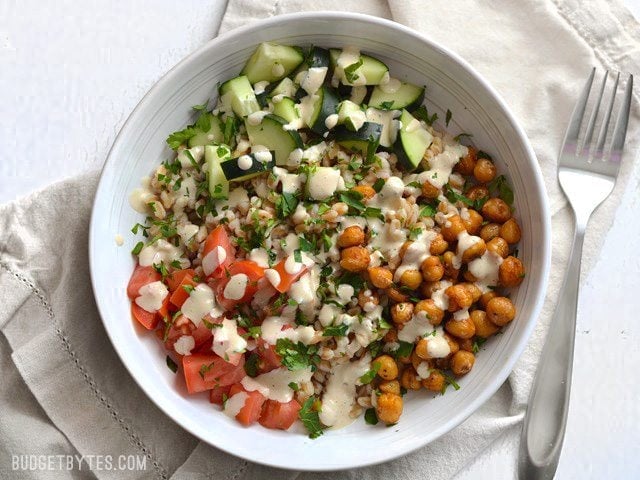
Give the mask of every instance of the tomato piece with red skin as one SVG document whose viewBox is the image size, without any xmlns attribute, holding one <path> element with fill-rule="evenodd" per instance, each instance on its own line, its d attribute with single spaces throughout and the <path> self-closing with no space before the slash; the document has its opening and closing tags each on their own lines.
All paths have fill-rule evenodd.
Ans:
<svg viewBox="0 0 640 480">
<path fill-rule="evenodd" d="M 139 289 L 146 285 L 161 280 L 162 276 L 151 266 L 142 266 L 137 264 L 128 283 L 127 290 L 127 295 L 132 300 L 139 296 Z"/>
<path fill-rule="evenodd" d="M 232 386 L 228 385 L 226 386 L 221 386 L 215 387 L 210 390 L 209 401 L 214 404 L 221 406 L 224 402 L 225 399 L 229 397 L 229 393 Z"/>
<path fill-rule="evenodd" d="M 248 426 L 257 422 L 260 417 L 262 411 L 262 407 L 266 399 L 264 396 L 257 391 L 246 391 L 242 385 L 238 383 L 232 386 L 229 392 L 229 398 L 241 392 L 245 392 L 247 395 L 243 406 L 235 417 L 242 425 Z"/>
<path fill-rule="evenodd" d="M 284 293 L 288 291 L 292 284 L 300 278 L 303 274 L 307 272 L 308 268 L 306 265 L 302 265 L 300 271 L 294 274 L 291 274 L 286 271 L 285 264 L 287 259 L 285 258 L 272 268 L 277 271 L 279 275 L 280 280 L 279 284 L 274 286 L 280 293 Z"/>
<path fill-rule="evenodd" d="M 193 278 L 196 274 L 194 269 L 189 268 L 175 271 L 168 275 L 165 280 L 170 292 L 174 292 L 178 287 L 185 276 L 189 275 Z"/>
<path fill-rule="evenodd" d="M 270 345 L 262 339 L 260 337 L 257 342 L 257 346 L 256 351 L 259 356 L 261 360 L 260 365 L 260 373 L 266 373 L 270 371 L 280 367 L 282 365 L 280 356 L 276 353 L 274 345 Z"/>
<path fill-rule="evenodd" d="M 267 428 L 287 430 L 295 422 L 298 417 L 298 413 L 302 406 L 293 398 L 290 402 L 284 403 L 273 400 L 267 400 L 263 406 L 259 421 L 260 424 Z"/>
<path fill-rule="evenodd" d="M 258 282 L 264 275 L 264 268 L 260 267 L 257 263 L 247 260 L 242 260 L 232 263 L 227 270 L 224 278 L 217 282 L 215 289 L 216 293 L 216 298 L 219 304 L 227 311 L 232 310 L 240 304 L 249 302 L 258 290 Z M 227 285 L 233 276 L 238 274 L 242 274 L 246 275 L 248 279 L 244 294 L 240 299 L 229 299 L 224 296 L 224 292 Z"/>
<path fill-rule="evenodd" d="M 157 312 L 149 312 L 145 310 L 132 300 L 131 305 L 131 310 L 133 318 L 139 322 L 144 327 L 149 330 L 154 330 L 157 326 L 159 319 Z"/>
<path fill-rule="evenodd" d="M 189 274 L 184 275 L 177 288 L 173 292 L 170 297 L 170 301 L 176 308 L 181 308 L 185 301 L 189 298 L 190 294 L 189 289 L 193 289 L 197 284 L 197 283 L 193 281 L 193 277 Z"/>
<path fill-rule="evenodd" d="M 219 225 L 209 233 L 206 239 L 202 254 L 203 266 L 205 263 L 205 258 L 218 247 L 222 247 L 225 253 L 225 257 L 223 261 L 218 264 L 213 270 L 209 272 L 205 270 L 205 275 L 209 278 L 223 278 L 225 271 L 235 260 L 235 249 L 224 226 Z"/>
<path fill-rule="evenodd" d="M 224 386 L 239 382 L 247 374 L 244 370 L 244 356 L 242 356 L 238 365 L 233 365 L 217 355 L 211 354 L 196 353 L 191 355 L 184 356 L 182 361 L 185 380 L 188 392 L 191 394 L 211 389 L 217 386 Z"/>
</svg>

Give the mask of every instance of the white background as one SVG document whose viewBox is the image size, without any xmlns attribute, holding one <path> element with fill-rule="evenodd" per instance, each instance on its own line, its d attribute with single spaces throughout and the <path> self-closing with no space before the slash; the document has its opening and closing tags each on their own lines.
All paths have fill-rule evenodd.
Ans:
<svg viewBox="0 0 640 480">
<path fill-rule="evenodd" d="M 213 0 L 111 2 L 107 0 L 95 0 L 72 4 L 67 2 L 48 3 L 40 0 L 4 1 L 0 2 L 0 203 L 7 202 L 66 177 L 101 166 L 119 128 L 140 99 L 158 78 L 182 58 L 214 35 L 226 2 Z M 567 433 L 557 478 L 629 479 L 640 474 L 640 384 L 637 380 L 640 361 L 640 216 L 638 212 L 640 193 L 640 178 L 633 178 L 629 183 L 596 266 L 582 281 L 571 406 Z M 460 473 L 459 479 L 514 478 L 519 431 L 512 430 Z M 640 0 L 625 0 L 636 17 L 640 19 Z"/>
</svg>

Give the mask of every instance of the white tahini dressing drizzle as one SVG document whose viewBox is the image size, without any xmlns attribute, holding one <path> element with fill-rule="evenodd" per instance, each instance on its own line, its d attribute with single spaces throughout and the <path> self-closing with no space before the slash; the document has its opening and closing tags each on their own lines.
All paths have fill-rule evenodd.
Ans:
<svg viewBox="0 0 640 480">
<path fill-rule="evenodd" d="M 418 181 L 422 182 L 427 181 L 436 187 L 441 188 L 447 183 L 452 172 L 454 166 L 458 163 L 459 159 L 467 155 L 468 151 L 467 147 L 463 145 L 459 145 L 445 144 L 444 151 L 429 160 L 430 169 L 423 172 L 418 175 Z"/>
<path fill-rule="evenodd" d="M 267 250 L 263 248 L 253 248 L 249 253 L 247 257 L 250 260 L 254 262 L 258 265 L 263 268 L 269 268 L 269 256 Z"/>
<path fill-rule="evenodd" d="M 135 298 L 135 303 L 146 311 L 152 313 L 153 313 L 160 309 L 164 300 L 168 294 L 168 289 L 160 280 L 155 282 L 152 282 L 141 287 L 138 292 L 139 296 Z"/>
<path fill-rule="evenodd" d="M 310 177 L 307 182 L 307 190 L 310 197 L 316 200 L 325 200 L 335 193 L 339 185 L 339 181 L 341 177 L 340 170 L 327 167 L 319 167 Z"/>
<path fill-rule="evenodd" d="M 226 250 L 221 246 L 217 246 L 212 250 L 203 258 L 202 263 L 203 270 L 205 275 L 209 275 L 222 264 L 226 261 L 227 254 Z"/>
<path fill-rule="evenodd" d="M 203 317 L 213 311 L 216 306 L 213 290 L 207 284 L 197 284 L 194 288 L 189 297 L 183 304 L 181 308 L 182 314 L 189 318 L 197 327 L 201 322 Z M 219 315 L 211 315 L 215 317 Z"/>
<path fill-rule="evenodd" d="M 468 270 L 476 279 L 475 283 L 484 294 L 492 289 L 488 287 L 494 287 L 498 285 L 499 272 L 499 268 L 503 260 L 499 255 L 494 252 L 487 250 L 481 257 L 473 260 L 468 265 Z"/>
<path fill-rule="evenodd" d="M 138 212 L 145 214 L 150 211 L 149 203 L 154 200 L 155 196 L 151 188 L 150 179 L 147 175 L 141 179 L 141 186 L 132 191 L 129 197 L 129 202 L 131 207 Z"/>
<path fill-rule="evenodd" d="M 383 81 L 379 84 L 379 88 L 385 93 L 391 94 L 395 93 L 400 89 L 401 85 L 400 80 L 388 76 L 388 71 L 387 74 L 383 77 Z"/>
<path fill-rule="evenodd" d="M 266 269 L 265 272 L 265 276 L 269 282 L 273 287 L 277 287 L 280 283 L 281 279 L 280 275 L 277 270 L 273 269 Z"/>
<path fill-rule="evenodd" d="M 399 121 L 395 120 L 402 113 L 398 110 L 393 110 L 385 111 L 372 108 L 368 108 L 365 113 L 368 121 L 380 124 L 383 126 L 380 139 L 380 145 L 387 147 L 391 147 L 396 139 L 399 126 Z"/>
<path fill-rule="evenodd" d="M 410 246 L 406 249 L 401 265 L 396 270 L 394 274 L 394 281 L 398 282 L 405 271 L 412 270 L 417 270 L 419 271 L 422 264 L 430 255 L 429 251 L 431 243 L 438 234 L 434 231 L 425 229 L 419 234 Z"/>
<path fill-rule="evenodd" d="M 247 341 L 238 333 L 236 321 L 224 319 L 220 327 L 213 329 L 213 338 L 212 351 L 223 358 L 230 358 L 231 354 L 244 352 L 247 346 Z"/>
<path fill-rule="evenodd" d="M 155 264 L 158 265 L 162 262 L 166 265 L 171 264 L 174 260 L 178 260 L 181 264 L 181 266 L 188 266 L 189 262 L 187 259 L 181 258 L 183 252 L 177 247 L 163 239 L 159 239 L 155 243 L 145 246 L 140 252 L 138 256 L 140 266 L 151 266 Z"/>
<path fill-rule="evenodd" d="M 441 280 L 439 283 L 439 288 L 431 294 L 431 298 L 434 302 L 437 307 L 444 311 L 448 309 L 449 304 L 449 300 L 447 295 L 445 294 L 445 290 L 453 284 L 449 281 Z"/>
<path fill-rule="evenodd" d="M 367 354 L 358 361 L 338 364 L 333 367 L 322 398 L 322 409 L 320 413 L 320 419 L 322 423 L 330 427 L 339 428 L 343 427 L 351 423 L 354 419 L 350 417 L 350 412 L 355 403 L 356 386 L 361 385 L 360 378 L 370 369 L 371 357 Z"/>
<path fill-rule="evenodd" d="M 474 236 L 467 233 L 465 229 L 458 235 L 457 254 L 454 259 L 453 264 L 454 268 L 460 268 L 462 261 L 462 257 L 465 251 L 474 246 L 474 245 L 482 240 L 480 237 Z"/>
<path fill-rule="evenodd" d="M 304 89 L 308 94 L 312 95 L 316 93 L 322 85 L 326 76 L 328 69 L 327 67 L 311 67 L 306 73 L 302 71 L 299 75 L 301 81 L 299 82 L 302 89 Z"/>
<path fill-rule="evenodd" d="M 276 344 L 278 339 L 285 338 L 291 339 L 295 344 L 299 341 L 305 344 L 311 343 L 315 337 L 315 329 L 311 326 L 296 326 L 289 318 L 275 316 L 273 317 L 267 317 L 263 322 L 261 328 L 261 338 L 268 343 L 272 345 Z M 290 326 L 291 328 L 282 329 L 284 326 Z"/>
<path fill-rule="evenodd" d="M 290 371 L 285 368 L 279 368 L 260 375 L 254 378 L 247 376 L 241 382 L 244 388 L 248 391 L 258 391 L 268 399 L 286 403 L 292 400 L 295 392 L 289 386 L 290 383 L 305 383 L 310 381 L 312 375 L 311 368 Z"/>
<path fill-rule="evenodd" d="M 254 126 L 260 125 L 266 115 L 270 114 L 270 112 L 269 111 L 265 111 L 259 110 L 248 115 L 246 119 L 248 124 Z"/>
<path fill-rule="evenodd" d="M 228 399 L 224 405 L 224 413 L 230 417 L 235 417 L 240 411 L 243 408 L 247 398 L 248 398 L 248 394 L 243 391 L 237 393 Z"/>
<path fill-rule="evenodd" d="M 190 355 L 192 350 L 195 346 L 195 340 L 193 336 L 187 335 L 183 335 L 176 340 L 174 347 L 175 352 L 181 355 Z"/>
<path fill-rule="evenodd" d="M 225 298 L 232 300 L 239 300 L 244 297 L 249 279 L 247 275 L 242 273 L 239 273 L 232 276 L 231 277 L 226 285 L 223 293 Z"/>
<path fill-rule="evenodd" d="M 285 73 L 285 69 L 283 65 L 279 63 L 275 63 L 272 67 L 272 75 L 276 77 L 280 77 L 284 75 Z"/>
</svg>

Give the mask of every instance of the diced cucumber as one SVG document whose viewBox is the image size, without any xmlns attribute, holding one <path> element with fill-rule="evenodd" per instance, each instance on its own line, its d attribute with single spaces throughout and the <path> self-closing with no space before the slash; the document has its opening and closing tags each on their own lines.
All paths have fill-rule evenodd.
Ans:
<svg viewBox="0 0 640 480">
<path fill-rule="evenodd" d="M 315 99 L 311 113 L 306 120 L 310 129 L 319 134 L 324 134 L 328 129 L 325 123 L 328 116 L 336 113 L 339 102 L 339 98 L 334 89 L 323 85 L 315 94 Z"/>
<path fill-rule="evenodd" d="M 256 125 L 252 125 L 246 120 L 245 125 L 249 139 L 252 145 L 262 145 L 275 152 L 275 160 L 277 165 L 286 165 L 288 157 L 294 149 L 303 147 L 303 143 L 301 138 L 297 131 L 293 130 L 286 130 L 282 127 L 289 122 L 275 115 L 270 114 L 265 116 L 260 124 Z"/>
<path fill-rule="evenodd" d="M 329 51 L 323 48 L 313 46 L 305 62 L 308 68 L 321 67 L 329 67 L 330 63 L 330 58 Z"/>
<path fill-rule="evenodd" d="M 244 117 L 259 110 L 260 107 L 248 78 L 245 76 L 239 76 L 225 82 L 220 86 L 219 91 L 223 105 L 230 105 L 234 113 L 240 117 Z"/>
<path fill-rule="evenodd" d="M 341 102 L 338 108 L 338 124 L 344 124 L 349 130 L 356 131 L 363 125 L 366 120 L 366 116 L 365 113 L 359 105 L 349 100 L 346 100 Z"/>
<path fill-rule="evenodd" d="M 340 183 L 341 174 L 339 170 L 332 167 L 324 167 L 316 166 L 309 171 L 305 187 L 305 194 L 310 199 L 320 201 L 325 200 L 333 195 L 338 188 Z"/>
<path fill-rule="evenodd" d="M 224 134 L 224 127 L 222 122 L 219 117 L 210 114 L 210 126 L 209 130 L 205 131 L 199 128 L 194 127 L 196 134 L 188 140 L 188 147 L 211 145 L 223 142 Z"/>
<path fill-rule="evenodd" d="M 249 59 L 243 69 L 240 75 L 246 75 L 251 85 L 260 81 L 273 82 L 284 78 L 303 62 L 304 56 L 299 48 L 267 42 L 260 44 L 256 50 Z"/>
<path fill-rule="evenodd" d="M 399 110 L 405 108 L 409 110 L 416 108 L 423 102 L 425 89 L 409 83 L 401 82 L 399 88 L 393 92 L 385 91 L 383 86 L 377 85 L 373 90 L 369 102 L 369 106 L 384 110 Z"/>
<path fill-rule="evenodd" d="M 220 165 L 226 179 L 230 182 L 232 181 L 237 182 L 244 181 L 259 175 L 268 171 L 274 167 L 275 163 L 272 152 L 263 151 L 249 154 L 223 161 Z M 261 158 L 263 156 L 266 158 Z"/>
<path fill-rule="evenodd" d="M 334 137 L 337 143 L 350 151 L 363 154 L 368 158 L 372 158 L 379 144 L 382 131 L 382 125 L 371 122 L 365 122 L 359 130 L 355 132 L 348 129 L 343 125 L 339 126 L 334 129 Z"/>
<path fill-rule="evenodd" d="M 389 70 L 386 64 L 375 58 L 367 55 L 361 54 L 358 60 L 362 60 L 362 64 L 353 74 L 353 81 L 349 81 L 343 72 L 338 72 L 341 83 L 348 85 L 378 85 L 388 73 Z M 342 51 L 338 49 L 330 49 L 330 59 L 332 68 L 335 73 L 338 60 Z M 361 74 L 364 78 L 364 84 L 362 81 Z"/>
<path fill-rule="evenodd" d="M 273 101 L 273 114 L 278 116 L 282 118 L 288 122 L 291 122 L 300 118 L 295 102 L 292 98 L 288 97 L 282 97 L 279 102 Z"/>
<path fill-rule="evenodd" d="M 282 95 L 286 97 L 294 97 L 298 88 L 298 87 L 291 78 L 286 77 L 280 81 L 269 93 L 269 97 L 272 98 L 278 95 Z"/>
<path fill-rule="evenodd" d="M 221 167 L 221 163 L 227 160 L 231 157 L 231 150 L 225 145 L 205 145 L 205 160 L 208 166 L 207 176 L 208 176 L 209 193 L 213 199 L 227 199 L 229 192 L 229 183 Z"/>
<path fill-rule="evenodd" d="M 398 159 L 400 166 L 407 171 L 412 171 L 418 168 L 427 149 L 431 145 L 433 138 L 431 134 L 407 111 L 403 109 L 400 119 L 402 126 L 400 130 L 396 141 L 394 145 L 394 150 Z"/>
</svg>

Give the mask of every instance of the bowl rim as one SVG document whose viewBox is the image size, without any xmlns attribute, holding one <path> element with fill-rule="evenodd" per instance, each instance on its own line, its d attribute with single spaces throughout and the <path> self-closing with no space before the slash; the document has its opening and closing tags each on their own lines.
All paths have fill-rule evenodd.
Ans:
<svg viewBox="0 0 640 480">
<path fill-rule="evenodd" d="M 548 284 L 551 261 L 551 223 L 549 205 L 541 169 L 529 140 L 520 124 L 506 103 L 492 85 L 479 74 L 464 58 L 412 28 L 384 18 L 358 13 L 324 10 L 322 11 L 289 13 L 266 18 L 223 33 L 208 41 L 182 59 L 154 83 L 137 104 L 121 127 L 109 151 L 100 173 L 100 177 L 93 202 L 88 240 L 88 250 L 91 282 L 100 318 L 112 345 L 129 374 L 150 400 L 169 418 L 198 439 L 227 453 L 246 460 L 268 466 L 290 470 L 321 471 L 335 471 L 339 469 L 364 467 L 384 463 L 406 455 L 434 441 L 457 427 L 480 408 L 490 397 L 494 395 L 510 374 L 525 348 L 536 324 L 543 305 Z M 415 448 L 372 458 L 368 461 L 334 467 L 320 467 L 303 468 L 252 458 L 249 452 L 243 452 L 223 445 L 214 445 L 208 440 L 184 424 L 171 413 L 169 406 L 154 397 L 137 377 L 129 363 L 125 346 L 116 342 L 105 320 L 109 312 L 98 295 L 95 259 L 97 246 L 96 241 L 98 218 L 96 205 L 105 187 L 105 172 L 114 161 L 130 125 L 159 91 L 176 76 L 183 66 L 207 49 L 269 26 L 292 21 L 317 20 L 331 20 L 336 21 L 344 19 L 370 23 L 395 30 L 427 45 L 464 69 L 466 73 L 482 86 L 489 97 L 505 116 L 526 154 L 525 161 L 531 164 L 535 177 L 531 179 L 543 210 L 538 249 L 542 254 L 541 272 L 538 281 L 534 286 L 539 293 L 532 307 L 530 316 L 521 336 L 513 347 L 513 355 L 509 356 L 479 395 L 473 398 L 465 407 L 450 418 L 446 427 L 428 442 L 416 441 Z"/>
</svg>

